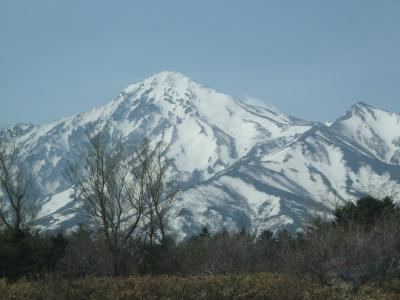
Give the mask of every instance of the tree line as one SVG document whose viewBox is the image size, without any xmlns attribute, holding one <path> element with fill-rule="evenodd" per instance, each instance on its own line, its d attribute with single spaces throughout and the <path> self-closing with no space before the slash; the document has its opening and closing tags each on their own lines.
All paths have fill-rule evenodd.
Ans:
<svg viewBox="0 0 400 300">
<path fill-rule="evenodd" d="M 292 233 L 285 230 L 274 233 L 265 229 L 259 236 L 245 230 L 237 232 L 211 232 L 205 227 L 197 234 L 183 241 L 175 240 L 169 229 L 169 222 L 174 218 L 172 206 L 179 192 L 179 184 L 170 170 L 170 161 L 165 158 L 163 145 L 144 138 L 131 147 L 124 146 L 120 134 L 101 133 L 89 135 L 85 145 L 67 165 L 64 176 L 74 185 L 77 198 L 91 220 L 92 226 L 81 226 L 72 232 L 40 233 L 31 226 L 34 215 L 34 178 L 31 165 L 20 161 L 19 150 L 14 143 L 0 143 L 0 276 L 13 280 L 23 277 L 38 279 L 46 277 L 81 278 L 89 275 L 100 276 L 122 276 L 131 274 L 146 275 L 207 275 L 267 272 L 286 274 L 295 278 L 308 277 L 324 282 L 339 279 L 358 285 L 370 280 L 381 280 L 400 276 L 400 210 L 391 198 L 378 199 L 368 196 L 363 197 L 354 203 L 349 202 L 335 210 L 333 219 L 318 217 L 300 232 Z"/>
</svg>

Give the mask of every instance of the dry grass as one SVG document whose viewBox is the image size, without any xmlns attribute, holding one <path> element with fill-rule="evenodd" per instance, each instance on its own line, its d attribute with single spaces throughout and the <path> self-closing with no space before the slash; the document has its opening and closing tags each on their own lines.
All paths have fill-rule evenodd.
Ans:
<svg viewBox="0 0 400 300">
<path fill-rule="evenodd" d="M 66 280 L 51 280 L 43 282 L 29 282 L 23 280 L 9 285 L 5 280 L 0 280 L 0 299 L 5 300 L 11 299 L 50 300 L 109 299 L 217 299 L 321 299 L 400 299 L 400 281 L 394 281 L 378 286 L 370 285 L 361 287 L 355 293 L 349 285 L 339 282 L 329 285 L 323 285 L 305 280 L 292 280 L 283 276 L 265 273 L 257 274 L 232 275 L 197 277 L 149 277 L 109 278 L 95 278 L 91 277 L 83 279 L 70 281 Z"/>
</svg>

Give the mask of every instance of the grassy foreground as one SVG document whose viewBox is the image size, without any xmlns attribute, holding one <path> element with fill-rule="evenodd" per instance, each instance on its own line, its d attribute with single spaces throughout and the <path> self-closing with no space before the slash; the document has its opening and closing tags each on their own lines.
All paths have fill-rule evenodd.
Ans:
<svg viewBox="0 0 400 300">
<path fill-rule="evenodd" d="M 196 277 L 140 277 L 118 278 L 90 278 L 68 281 L 69 280 L 38 282 L 20 281 L 11 285 L 4 280 L 0 280 L 0 296 L 1 300 L 16 299 L 36 300 L 66 299 L 172 299 L 300 299 L 400 299 L 400 281 L 393 281 L 380 286 L 371 284 L 359 287 L 356 291 L 346 284 L 341 282 L 325 285 L 303 280 L 291 280 L 283 276 L 265 273 L 257 274 L 231 275 Z"/>
</svg>

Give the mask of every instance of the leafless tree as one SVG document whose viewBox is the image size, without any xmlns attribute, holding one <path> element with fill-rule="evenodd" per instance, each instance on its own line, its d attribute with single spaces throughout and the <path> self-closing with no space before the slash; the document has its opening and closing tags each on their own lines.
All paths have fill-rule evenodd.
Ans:
<svg viewBox="0 0 400 300">
<path fill-rule="evenodd" d="M 115 275 L 119 275 L 122 271 L 122 252 L 128 240 L 139 225 L 140 218 L 143 212 L 143 206 L 142 202 L 133 196 L 133 187 L 129 179 L 130 172 L 125 150 L 118 136 L 112 135 L 103 132 L 91 136 L 88 135 L 87 147 L 77 154 L 76 160 L 68 162 L 65 174 L 67 179 L 73 184 L 78 194 L 78 199 L 96 226 L 100 231 L 108 248 L 112 255 L 114 261 L 113 266 Z"/>
<path fill-rule="evenodd" d="M 158 230 L 163 238 L 166 230 L 167 214 L 177 193 L 166 193 L 166 180 L 168 165 L 162 156 L 159 144 L 153 146 L 147 138 L 139 142 L 136 147 L 130 147 L 125 145 L 121 136 L 118 132 L 113 134 L 103 132 L 93 135 L 88 135 L 88 146 L 77 155 L 75 160 L 69 162 L 66 169 L 66 177 L 74 186 L 79 196 L 78 198 L 100 232 L 114 260 L 114 274 L 119 275 L 123 273 L 124 257 L 129 241 L 135 234 L 139 234 L 145 229 L 152 242 Z"/>
<path fill-rule="evenodd" d="M 162 142 L 152 144 L 149 138 L 145 137 L 141 141 L 135 149 L 135 155 L 132 164 L 132 172 L 135 183 L 135 192 L 137 198 L 141 198 L 144 205 L 144 226 L 150 247 L 157 239 L 162 243 L 165 239 L 167 235 L 167 227 L 170 220 L 174 217 L 171 213 L 171 209 L 179 191 L 179 185 L 177 180 L 170 174 L 168 174 L 171 163 L 164 155 L 164 148 Z"/>
<path fill-rule="evenodd" d="M 36 207 L 36 195 L 34 191 L 34 180 L 32 164 L 22 161 L 19 150 L 14 139 L 9 138 L 5 135 L 0 136 L 0 227 L 5 227 L 16 232 L 20 232 L 35 216 L 37 212 Z"/>
</svg>

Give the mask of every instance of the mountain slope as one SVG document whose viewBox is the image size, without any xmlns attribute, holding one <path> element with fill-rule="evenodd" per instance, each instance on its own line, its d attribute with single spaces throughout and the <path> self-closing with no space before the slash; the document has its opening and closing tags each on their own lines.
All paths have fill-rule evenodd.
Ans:
<svg viewBox="0 0 400 300">
<path fill-rule="evenodd" d="M 282 115 L 267 109 L 246 104 L 229 96 L 192 81 L 184 75 L 173 72 L 163 72 L 129 86 L 113 101 L 92 111 L 68 117 L 43 125 L 19 124 L 8 130 L 20 147 L 23 157 L 33 161 L 37 175 L 41 209 L 36 224 L 46 229 L 54 229 L 60 226 L 70 228 L 85 220 L 78 205 L 74 201 L 73 188 L 62 176 L 66 161 L 81 147 L 86 131 L 118 129 L 127 143 L 131 143 L 145 134 L 155 141 L 163 140 L 167 148 L 167 156 L 173 160 L 173 167 L 181 176 L 184 188 L 174 209 L 178 215 L 173 224 L 176 233 L 182 238 L 199 231 L 202 226 L 207 225 L 212 229 L 228 228 L 237 229 L 245 228 L 254 230 L 288 228 L 295 230 L 318 214 L 330 214 L 337 204 L 353 200 L 365 193 L 371 193 L 377 196 L 395 195 L 399 189 L 400 175 L 400 115 L 379 110 L 364 103 L 355 104 L 341 117 L 329 126 Z"/>
<path fill-rule="evenodd" d="M 356 199 L 367 192 L 379 197 L 396 194 L 399 190 L 400 174 L 399 166 L 386 163 L 373 157 L 367 151 L 333 129 L 319 123 L 297 139 L 273 153 L 264 152 L 262 144 L 256 145 L 248 154 L 221 173 L 207 181 L 192 188 L 184 193 L 181 205 L 187 207 L 175 226 L 185 228 L 183 224 L 189 224 L 197 229 L 207 223 L 210 227 L 249 228 L 259 231 L 266 229 L 278 229 L 284 227 L 294 230 L 298 229 L 317 215 L 329 215 L 336 206 Z M 186 234 L 191 234 L 188 227 Z M 210 222 L 210 214 L 213 218 Z"/>
<path fill-rule="evenodd" d="M 265 151 L 275 151 L 300 135 L 311 127 L 314 123 L 278 114 L 265 108 L 248 105 L 212 89 L 196 83 L 181 74 L 172 72 L 163 72 L 135 84 L 130 85 L 113 101 L 92 111 L 61 119 L 41 126 L 19 125 L 10 129 L 21 149 L 23 157 L 31 157 L 35 162 L 42 206 L 39 223 L 46 227 L 69 226 L 82 219 L 73 200 L 71 185 L 61 176 L 66 162 L 71 156 L 72 152 L 81 146 L 86 130 L 115 128 L 120 131 L 128 143 L 145 134 L 154 140 L 162 140 L 167 146 L 167 155 L 174 160 L 174 169 L 180 173 L 187 186 L 193 186 L 224 170 L 248 152 L 254 144 L 262 142 L 265 146 Z"/>
</svg>

